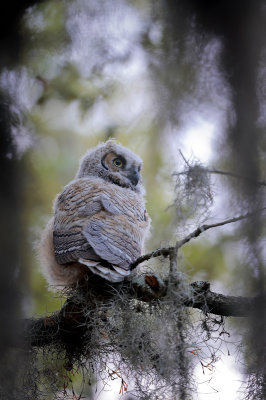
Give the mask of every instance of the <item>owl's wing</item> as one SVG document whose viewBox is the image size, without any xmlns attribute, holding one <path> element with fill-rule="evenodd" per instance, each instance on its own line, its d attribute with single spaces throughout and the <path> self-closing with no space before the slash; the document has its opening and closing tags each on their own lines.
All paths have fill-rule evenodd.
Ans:
<svg viewBox="0 0 266 400">
<path fill-rule="evenodd" d="M 85 238 L 82 233 L 82 226 L 71 227 L 71 226 L 67 229 L 62 228 L 53 231 L 53 243 L 56 260 L 59 264 L 66 264 L 77 261 L 80 258 L 85 258 L 96 261 L 100 261 L 100 257 L 96 254 L 92 248 L 87 242 Z"/>
<path fill-rule="evenodd" d="M 54 213 L 53 244 L 56 261 L 60 264 L 68 264 L 77 261 L 82 258 L 99 262 L 100 258 L 93 250 L 82 233 L 83 226 L 87 221 L 89 217 L 101 211 L 103 207 L 99 197 L 101 193 L 95 184 L 94 185 L 84 179 L 72 182 L 66 186 L 55 202 Z"/>
<path fill-rule="evenodd" d="M 124 215 L 110 215 L 104 212 L 102 212 L 90 218 L 83 230 L 83 233 L 89 243 L 97 255 L 98 255 L 112 265 L 117 271 L 121 273 L 129 271 L 129 266 L 135 259 L 139 257 L 141 252 L 137 229 L 133 224 L 129 223 Z"/>
</svg>

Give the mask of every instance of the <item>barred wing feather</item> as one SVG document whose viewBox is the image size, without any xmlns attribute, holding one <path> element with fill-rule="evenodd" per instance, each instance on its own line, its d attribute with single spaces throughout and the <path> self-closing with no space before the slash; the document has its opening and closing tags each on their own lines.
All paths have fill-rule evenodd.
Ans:
<svg viewBox="0 0 266 400">
<path fill-rule="evenodd" d="M 123 270 L 128 271 L 131 263 L 140 256 L 141 252 L 140 242 L 138 239 L 138 233 L 136 227 L 132 224 L 129 223 L 123 215 L 112 216 L 108 215 L 105 216 L 104 213 L 100 213 L 90 219 L 83 230 L 84 235 L 96 254 L 114 266 L 117 266 Z"/>
</svg>

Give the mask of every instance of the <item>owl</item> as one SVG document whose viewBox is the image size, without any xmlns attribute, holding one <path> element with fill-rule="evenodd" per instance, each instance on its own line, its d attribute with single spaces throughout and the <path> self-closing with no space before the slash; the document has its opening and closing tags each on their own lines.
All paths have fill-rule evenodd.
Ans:
<svg viewBox="0 0 266 400">
<path fill-rule="evenodd" d="M 149 232 L 150 220 L 145 208 L 144 191 L 141 181 L 141 174 L 142 160 L 132 152 L 118 143 L 113 138 L 86 152 L 88 153 L 82 159 L 75 179 L 65 186 L 61 194 L 56 197 L 54 204 L 54 214 L 43 233 L 39 247 L 39 253 L 44 272 L 50 284 L 54 286 L 73 286 L 91 273 L 98 275 L 107 281 L 120 282 L 130 273 L 130 264 L 140 256 L 143 250 L 145 240 Z"/>
</svg>

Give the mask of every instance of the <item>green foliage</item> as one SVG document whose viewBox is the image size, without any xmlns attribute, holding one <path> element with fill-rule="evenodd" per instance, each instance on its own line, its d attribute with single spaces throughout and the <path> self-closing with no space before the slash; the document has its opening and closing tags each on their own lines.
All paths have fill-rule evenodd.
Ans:
<svg viewBox="0 0 266 400">
<path fill-rule="evenodd" d="M 205 240 L 201 240 L 200 243 L 193 243 L 188 245 L 184 247 L 183 251 L 184 257 L 184 261 L 186 268 L 189 272 L 190 276 L 196 277 L 196 279 L 212 281 L 217 280 L 222 280 L 226 271 L 226 261 L 224 257 L 224 251 L 220 244 L 213 244 Z"/>
</svg>

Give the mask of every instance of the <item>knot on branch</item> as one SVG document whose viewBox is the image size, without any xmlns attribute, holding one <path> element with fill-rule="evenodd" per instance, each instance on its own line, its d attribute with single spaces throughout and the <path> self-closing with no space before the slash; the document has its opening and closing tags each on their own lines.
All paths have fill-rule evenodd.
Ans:
<svg viewBox="0 0 266 400">
<path fill-rule="evenodd" d="M 207 281 L 196 281 L 192 283 L 191 282 L 191 286 L 196 294 L 198 291 L 199 293 L 206 292 L 210 290 L 210 283 Z"/>
</svg>

